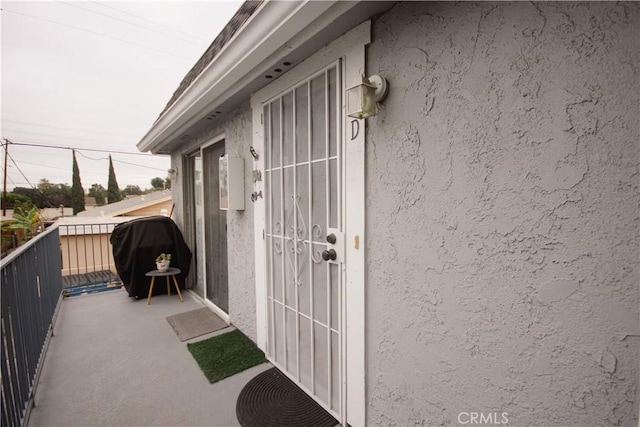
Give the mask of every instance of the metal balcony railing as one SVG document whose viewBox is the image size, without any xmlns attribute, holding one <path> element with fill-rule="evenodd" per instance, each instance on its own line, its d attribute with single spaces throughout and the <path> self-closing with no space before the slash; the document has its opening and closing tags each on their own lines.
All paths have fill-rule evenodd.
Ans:
<svg viewBox="0 0 640 427">
<path fill-rule="evenodd" d="M 1 261 L 0 285 L 2 338 L 1 342 L 2 370 L 2 391 L 1 395 L 2 415 L 2 426 L 22 426 L 27 421 L 44 355 L 50 338 L 53 334 L 54 316 L 62 296 L 70 296 L 112 289 L 121 285 L 113 259 L 110 237 L 116 223 L 62 225 L 55 224 L 11 253 Z"/>
<path fill-rule="evenodd" d="M 60 304 L 62 285 L 59 228 L 55 224 L 44 232 L 35 237 L 0 261 L 0 282 L 1 324 L 2 387 L 1 392 L 2 426 L 20 426 L 25 424 L 32 404 L 38 377 L 49 340 L 53 333 L 54 316 Z"/>
<path fill-rule="evenodd" d="M 89 292 L 97 292 L 112 289 L 121 285 L 113 258 L 110 237 L 116 223 L 99 223 L 97 224 L 61 224 L 59 228 L 62 265 L 62 280 L 65 296 L 71 296 Z"/>
</svg>

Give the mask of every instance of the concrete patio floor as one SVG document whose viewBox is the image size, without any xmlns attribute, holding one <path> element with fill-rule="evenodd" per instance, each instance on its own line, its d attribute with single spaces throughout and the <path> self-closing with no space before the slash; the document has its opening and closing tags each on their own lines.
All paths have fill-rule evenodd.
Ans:
<svg viewBox="0 0 640 427">
<path fill-rule="evenodd" d="M 185 302 L 181 303 L 175 294 L 155 296 L 148 307 L 145 300 L 130 298 L 124 289 L 103 293 L 63 299 L 40 379 L 29 424 L 33 426 L 239 426 L 235 413 L 236 399 L 243 386 L 256 375 L 272 366 L 268 362 L 211 385 L 187 349 L 186 342 L 180 341 L 165 317 L 203 307 L 203 303 L 187 292 L 183 293 Z M 195 342 L 232 329 L 226 329 L 188 341 Z"/>
</svg>

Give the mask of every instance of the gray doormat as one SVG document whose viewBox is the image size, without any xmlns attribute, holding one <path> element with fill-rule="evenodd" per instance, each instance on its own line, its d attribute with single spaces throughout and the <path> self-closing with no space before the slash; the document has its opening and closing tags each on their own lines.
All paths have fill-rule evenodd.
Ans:
<svg viewBox="0 0 640 427">
<path fill-rule="evenodd" d="M 165 317 L 174 330 L 181 341 L 185 341 L 196 337 L 222 329 L 228 326 L 226 322 L 211 311 L 207 307 Z"/>
</svg>

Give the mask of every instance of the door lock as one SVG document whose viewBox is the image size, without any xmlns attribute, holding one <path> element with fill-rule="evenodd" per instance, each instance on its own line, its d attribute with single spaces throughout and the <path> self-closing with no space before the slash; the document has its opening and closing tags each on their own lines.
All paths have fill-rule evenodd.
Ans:
<svg viewBox="0 0 640 427">
<path fill-rule="evenodd" d="M 326 237 L 327 245 L 327 249 L 322 253 L 322 257 L 325 261 L 333 263 L 345 263 L 345 252 L 344 233 L 340 229 L 336 228 L 328 228 Z"/>
<path fill-rule="evenodd" d="M 323 260 L 328 261 L 335 261 L 337 257 L 337 254 L 335 250 L 334 249 L 330 249 L 322 252 L 322 256 Z"/>
</svg>

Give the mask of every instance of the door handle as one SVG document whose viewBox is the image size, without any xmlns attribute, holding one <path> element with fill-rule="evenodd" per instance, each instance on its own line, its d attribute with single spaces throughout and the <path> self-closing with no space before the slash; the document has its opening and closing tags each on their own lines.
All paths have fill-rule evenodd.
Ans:
<svg viewBox="0 0 640 427">
<path fill-rule="evenodd" d="M 335 250 L 334 249 L 330 249 L 322 252 L 322 257 L 324 261 L 335 261 L 337 257 L 337 254 Z"/>
<path fill-rule="evenodd" d="M 333 244 L 335 244 L 337 240 L 336 235 L 332 233 L 333 234 L 329 234 L 326 239 L 328 243 Z"/>
</svg>

